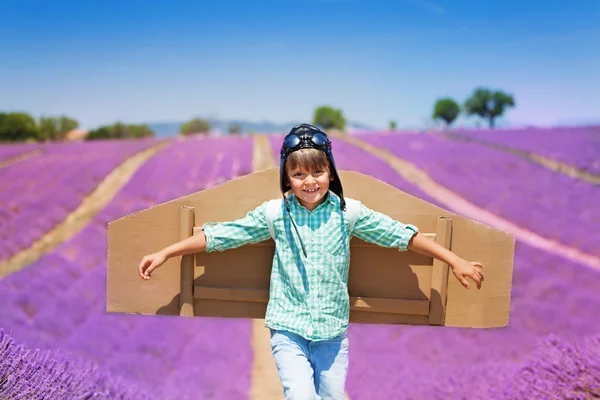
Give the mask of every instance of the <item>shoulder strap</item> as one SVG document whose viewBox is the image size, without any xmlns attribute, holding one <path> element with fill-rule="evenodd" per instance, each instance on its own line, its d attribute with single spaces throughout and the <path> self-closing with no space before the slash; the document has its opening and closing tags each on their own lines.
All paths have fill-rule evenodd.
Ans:
<svg viewBox="0 0 600 400">
<path fill-rule="evenodd" d="M 281 199 L 274 199 L 267 202 L 266 213 L 266 218 L 269 231 L 272 239 L 275 240 L 275 233 L 274 229 L 273 222 L 282 208 L 282 204 L 283 200 Z"/>
<path fill-rule="evenodd" d="M 359 213 L 360 209 L 361 202 L 357 200 L 349 198 L 346 198 L 346 214 L 349 222 L 350 232 L 352 232 Z"/>
</svg>

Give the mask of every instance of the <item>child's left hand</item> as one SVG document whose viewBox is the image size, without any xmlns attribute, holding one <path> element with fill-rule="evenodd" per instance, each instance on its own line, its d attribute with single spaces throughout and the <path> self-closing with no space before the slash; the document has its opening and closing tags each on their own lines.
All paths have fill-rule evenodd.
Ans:
<svg viewBox="0 0 600 400">
<path fill-rule="evenodd" d="M 469 284 L 466 278 L 467 277 L 471 278 L 477 285 L 477 288 L 480 289 L 484 279 L 483 272 L 479 269 L 484 267 L 482 263 L 478 262 L 469 262 L 461 258 L 459 258 L 456 262 L 451 265 L 451 269 L 455 276 L 464 287 L 468 289 L 469 288 Z"/>
</svg>

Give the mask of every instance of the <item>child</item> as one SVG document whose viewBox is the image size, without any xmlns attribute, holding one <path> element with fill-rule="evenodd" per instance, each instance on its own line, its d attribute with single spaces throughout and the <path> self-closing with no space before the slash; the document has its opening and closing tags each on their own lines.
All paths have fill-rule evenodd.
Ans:
<svg viewBox="0 0 600 400">
<path fill-rule="evenodd" d="M 284 199 L 273 218 L 276 245 L 271 275 L 270 294 L 264 325 L 270 329 L 272 350 L 286 399 L 344 399 L 345 385 L 348 368 L 348 346 L 347 329 L 349 317 L 348 272 L 350 257 L 349 240 L 354 236 L 369 242 L 403 251 L 410 250 L 436 258 L 449 264 L 454 275 L 464 287 L 469 288 L 466 277 L 471 278 L 480 289 L 483 280 L 482 263 L 468 262 L 418 232 L 417 227 L 401 223 L 370 209 L 353 199 L 345 199 L 328 137 L 324 132 L 309 124 L 301 124 L 294 127 L 285 138 L 281 149 L 280 170 L 280 184 Z M 152 272 L 171 257 L 203 251 L 220 251 L 266 240 L 271 237 L 267 221 L 268 206 L 266 202 L 240 219 L 232 222 L 203 225 L 204 234 L 195 235 L 155 253 L 144 257 L 139 266 L 140 278 L 149 280 Z M 356 218 L 351 230 L 346 205 L 356 211 Z"/>
</svg>

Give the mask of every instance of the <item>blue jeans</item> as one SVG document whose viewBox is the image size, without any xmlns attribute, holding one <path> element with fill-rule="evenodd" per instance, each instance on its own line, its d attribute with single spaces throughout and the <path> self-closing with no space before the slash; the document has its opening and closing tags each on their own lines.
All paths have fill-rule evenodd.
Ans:
<svg viewBox="0 0 600 400">
<path fill-rule="evenodd" d="M 348 369 L 348 344 L 347 331 L 336 337 L 325 341 L 312 341 L 291 332 L 271 330 L 271 347 L 283 388 L 286 400 L 344 400 L 345 385 Z"/>
</svg>

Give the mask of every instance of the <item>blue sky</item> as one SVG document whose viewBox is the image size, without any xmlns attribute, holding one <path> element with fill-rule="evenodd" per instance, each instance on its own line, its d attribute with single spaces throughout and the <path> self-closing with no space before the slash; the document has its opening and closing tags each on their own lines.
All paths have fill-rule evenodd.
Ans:
<svg viewBox="0 0 600 400">
<path fill-rule="evenodd" d="M 0 111 L 26 111 L 35 116 L 66 114 L 76 118 L 85 129 L 120 120 L 133 123 L 186 120 L 196 116 L 282 122 L 311 119 L 315 106 L 330 105 L 342 109 L 346 118 L 384 129 L 390 120 L 396 120 L 399 127 L 411 128 L 427 126 L 436 98 L 450 95 L 462 104 L 475 87 L 480 85 L 514 94 L 517 107 L 507 112 L 505 120 L 513 124 L 555 125 L 600 122 L 600 0 L 542 0 L 522 1 L 428 0 L 366 1 L 350 0 L 194 1 L 57 1 L 4 0 L 0 15 Z"/>
</svg>

